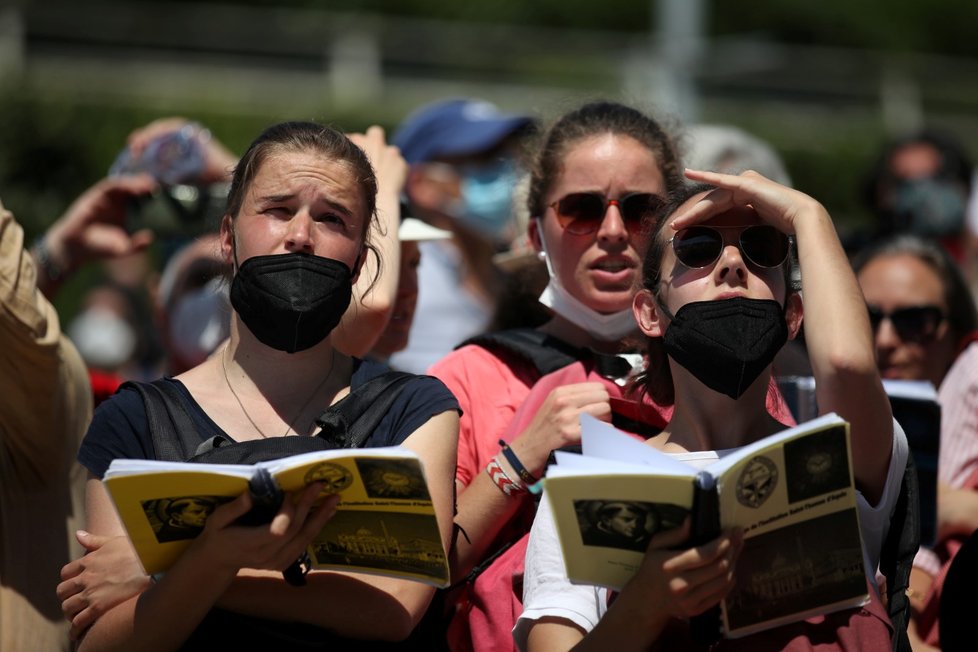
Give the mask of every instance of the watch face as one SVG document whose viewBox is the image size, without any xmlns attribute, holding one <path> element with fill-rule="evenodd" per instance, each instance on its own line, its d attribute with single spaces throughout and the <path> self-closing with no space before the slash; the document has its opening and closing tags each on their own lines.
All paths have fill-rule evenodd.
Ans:
<svg viewBox="0 0 978 652">
<path fill-rule="evenodd" d="M 765 502 L 774 490 L 778 482 L 778 473 L 776 465 L 769 458 L 758 456 L 753 458 L 748 462 L 737 481 L 737 498 L 740 503 L 748 507 L 757 508 Z"/>
</svg>

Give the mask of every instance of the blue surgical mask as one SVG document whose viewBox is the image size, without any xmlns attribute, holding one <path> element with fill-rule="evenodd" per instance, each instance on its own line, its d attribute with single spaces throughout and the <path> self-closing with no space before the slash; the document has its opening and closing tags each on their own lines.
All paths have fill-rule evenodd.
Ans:
<svg viewBox="0 0 978 652">
<path fill-rule="evenodd" d="M 518 178 L 516 166 L 511 159 L 504 159 L 492 164 L 475 166 L 466 166 L 461 169 L 461 201 L 458 210 L 458 218 L 488 237 L 498 239 L 506 236 L 506 229 L 512 224 L 514 191 Z"/>
</svg>

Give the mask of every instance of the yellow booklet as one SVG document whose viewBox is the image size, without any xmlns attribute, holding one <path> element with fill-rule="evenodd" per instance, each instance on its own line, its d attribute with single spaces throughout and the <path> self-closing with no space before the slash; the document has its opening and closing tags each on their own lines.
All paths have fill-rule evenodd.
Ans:
<svg viewBox="0 0 978 652">
<path fill-rule="evenodd" d="M 399 447 L 316 451 L 253 465 L 207 464 L 145 460 L 114 460 L 105 475 L 104 482 L 148 575 L 166 571 L 202 530 L 208 516 L 219 505 L 247 492 L 249 481 L 259 467 L 266 469 L 282 492 L 294 492 L 317 481 L 325 484 L 323 495 L 338 493 L 342 497 L 336 513 L 307 549 L 314 568 L 373 573 L 421 581 L 441 587 L 449 585 L 449 567 L 421 461 L 413 451 Z"/>
<path fill-rule="evenodd" d="M 775 434 L 736 450 L 667 455 L 588 415 L 582 415 L 583 455 L 559 452 L 544 481 L 566 563 L 567 577 L 573 582 L 621 589 L 636 572 L 654 533 L 679 527 L 688 515 L 692 520 L 692 546 L 716 538 L 721 528 L 740 527 L 744 533 L 744 545 L 735 570 L 735 586 L 721 603 L 723 634 L 734 638 L 819 614 L 864 604 L 868 595 L 851 458 L 848 423 L 832 413 Z"/>
</svg>

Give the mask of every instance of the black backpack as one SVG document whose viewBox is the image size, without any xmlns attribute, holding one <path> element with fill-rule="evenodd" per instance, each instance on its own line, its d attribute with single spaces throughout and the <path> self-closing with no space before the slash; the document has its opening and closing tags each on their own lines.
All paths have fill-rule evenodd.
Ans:
<svg viewBox="0 0 978 652">
<path fill-rule="evenodd" d="M 346 397 L 326 409 L 316 420 L 321 429 L 316 435 L 309 437 L 284 437 L 238 442 L 219 436 L 201 442 L 196 426 L 184 407 L 179 390 L 169 381 L 162 379 L 149 383 L 129 382 L 125 385 L 136 390 L 144 400 L 156 460 L 225 464 L 251 464 L 313 451 L 343 448 L 358 448 L 368 443 L 376 428 L 396 400 L 405 384 L 416 375 L 390 370 L 369 380 L 350 392 Z"/>
<path fill-rule="evenodd" d="M 196 426 L 184 407 L 179 390 L 172 383 L 162 379 L 148 383 L 130 382 L 125 384 L 136 390 L 143 399 L 156 456 L 159 460 L 203 463 L 250 464 L 313 451 L 342 448 L 354 448 L 369 445 L 378 425 L 406 385 L 417 375 L 389 370 L 369 380 L 351 391 L 349 395 L 325 410 L 315 421 L 322 430 L 312 437 L 276 437 L 269 439 L 235 442 L 219 436 L 201 442 Z M 302 623 L 276 621 L 246 616 L 214 607 L 180 650 L 202 650 L 221 649 L 242 645 L 244 649 L 305 650 L 385 650 L 396 649 L 404 645 L 344 639 L 320 628 Z M 247 521 L 255 525 L 276 512 L 278 507 L 272 502 L 261 514 L 249 513 Z M 284 572 L 287 582 L 302 584 L 302 572 L 297 562 Z M 384 442 L 393 445 L 401 442 Z"/>
</svg>

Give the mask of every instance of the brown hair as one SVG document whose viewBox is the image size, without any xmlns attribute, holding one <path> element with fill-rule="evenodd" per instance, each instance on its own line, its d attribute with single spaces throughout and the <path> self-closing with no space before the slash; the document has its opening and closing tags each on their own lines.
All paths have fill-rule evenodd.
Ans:
<svg viewBox="0 0 978 652">
<path fill-rule="evenodd" d="M 657 121 L 635 109 L 615 102 L 599 101 L 585 104 L 559 118 L 543 135 L 529 165 L 530 179 L 527 206 L 531 217 L 540 217 L 545 209 L 545 197 L 562 169 L 562 162 L 569 149 L 583 139 L 604 134 L 627 136 L 639 142 L 653 153 L 665 180 L 666 191 L 670 193 L 683 184 L 680 161 L 675 142 Z"/>
<path fill-rule="evenodd" d="M 376 207 L 377 179 L 369 160 L 364 152 L 341 132 L 331 127 L 313 122 L 289 121 L 267 127 L 249 146 L 235 168 L 227 199 L 226 213 L 232 220 L 236 218 L 241 209 L 246 194 L 265 161 L 271 156 L 280 152 L 310 152 L 347 166 L 360 190 L 366 209 L 366 213 L 362 229 L 363 245 L 378 261 L 378 276 L 381 262 L 377 249 L 369 242 L 370 225 L 376 221 Z"/>
</svg>

